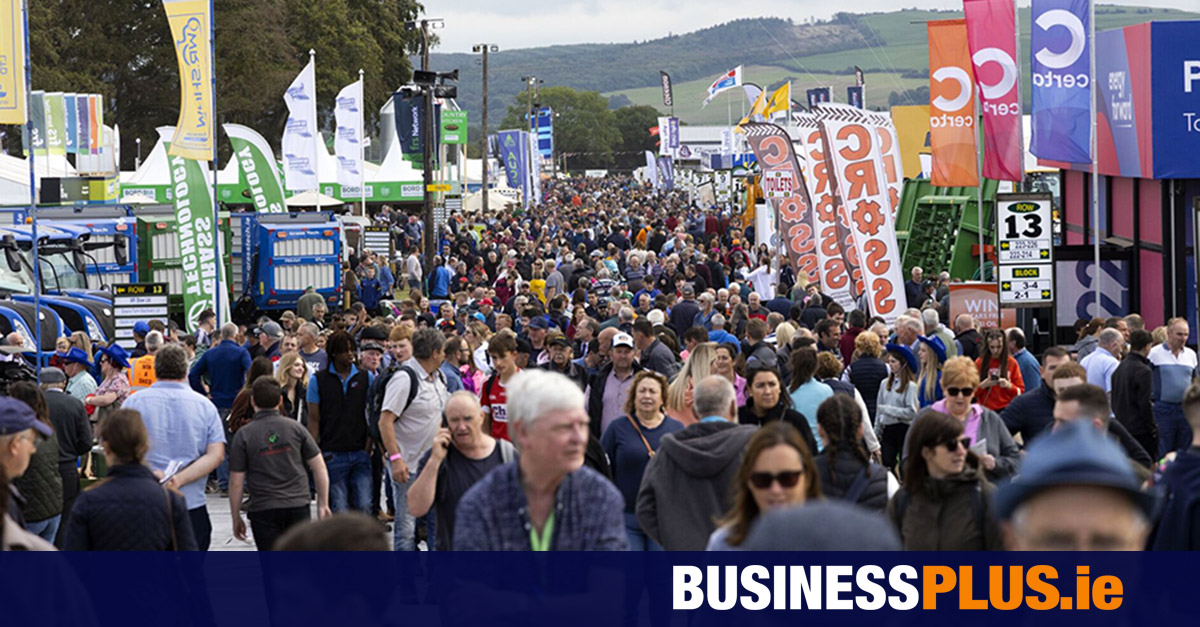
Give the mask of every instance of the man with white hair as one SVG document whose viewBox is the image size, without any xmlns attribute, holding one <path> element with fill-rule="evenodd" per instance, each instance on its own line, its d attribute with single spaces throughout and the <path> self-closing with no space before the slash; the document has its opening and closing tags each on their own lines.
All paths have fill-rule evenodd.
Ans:
<svg viewBox="0 0 1200 627">
<path fill-rule="evenodd" d="M 1097 386 L 1104 390 L 1106 394 L 1111 392 L 1112 374 L 1119 365 L 1124 343 L 1124 336 L 1118 329 L 1106 328 L 1100 334 L 1097 348 L 1081 360 L 1080 364 L 1087 372 L 1087 383 Z"/>
<path fill-rule="evenodd" d="M 694 412 L 702 420 L 675 433 L 664 436 L 656 455 L 648 462 L 638 495 L 636 512 L 643 531 L 667 550 L 703 550 L 716 526 L 715 520 L 727 510 L 729 488 L 740 465 L 746 444 L 757 430 L 755 426 L 737 424 L 736 393 L 731 383 L 723 376 L 713 375 L 697 381 L 694 391 Z"/>
<path fill-rule="evenodd" d="M 943 345 L 946 349 L 947 359 L 957 356 L 958 354 L 957 346 L 954 340 L 954 334 L 946 327 L 941 322 L 935 309 L 930 308 L 921 312 L 921 318 L 924 329 L 924 334 L 928 337 L 937 337 L 942 340 Z"/>
<path fill-rule="evenodd" d="M 464 494 L 457 508 L 453 540 L 454 550 L 557 551 L 582 550 L 628 550 L 629 545 L 624 523 L 624 499 L 614 485 L 600 474 L 583 465 L 588 444 L 588 420 L 583 393 L 563 375 L 542 370 L 526 370 L 514 377 L 509 388 L 508 420 L 509 434 L 520 453 L 520 458 L 490 472 Z"/>
</svg>

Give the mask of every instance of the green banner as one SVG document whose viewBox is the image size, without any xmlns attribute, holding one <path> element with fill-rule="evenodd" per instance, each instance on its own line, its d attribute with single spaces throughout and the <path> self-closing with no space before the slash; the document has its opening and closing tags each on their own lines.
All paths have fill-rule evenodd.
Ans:
<svg viewBox="0 0 1200 627">
<path fill-rule="evenodd" d="M 46 125 L 46 141 L 49 153 L 53 155 L 66 155 L 66 118 L 64 94 L 60 92 L 46 93 L 46 107 L 45 111 Z"/>
<path fill-rule="evenodd" d="M 441 116 L 441 139 L 443 144 L 467 144 L 467 137 L 468 113 L 464 110 L 456 111 L 452 110 L 442 109 Z"/>
<path fill-rule="evenodd" d="M 180 256 L 184 273 L 183 292 L 187 331 L 192 333 L 196 330 L 200 313 L 207 309 L 215 309 L 215 295 L 217 290 L 219 253 L 215 236 L 215 225 L 208 178 L 201 162 L 174 156 L 168 156 L 173 192 Z M 175 130 L 171 127 L 159 127 L 159 135 L 169 155 L 169 146 Z M 218 311 L 218 321 L 224 319 Z"/>
<path fill-rule="evenodd" d="M 283 187 L 271 148 L 262 136 L 252 129 L 238 124 L 225 124 L 224 128 L 234 149 L 234 156 L 238 162 L 242 175 L 241 179 L 258 213 L 281 213 L 286 211 Z"/>
</svg>

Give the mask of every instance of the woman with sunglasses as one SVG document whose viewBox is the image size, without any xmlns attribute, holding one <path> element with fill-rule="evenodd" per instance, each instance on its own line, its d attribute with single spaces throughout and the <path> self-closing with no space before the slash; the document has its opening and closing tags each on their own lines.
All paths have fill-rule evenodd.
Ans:
<svg viewBox="0 0 1200 627">
<path fill-rule="evenodd" d="M 983 477 L 978 458 L 969 449 L 962 422 L 941 412 L 925 409 L 909 431 L 903 486 L 888 503 L 887 514 L 900 534 L 905 551 L 926 551 L 1000 550 L 1001 542 L 997 525 L 992 512 L 993 486 Z"/>
<path fill-rule="evenodd" d="M 748 442 L 742 464 L 733 483 L 733 506 L 710 537 L 706 551 L 735 551 L 745 540 L 752 525 L 760 515 L 773 510 L 800 506 L 809 500 L 820 499 L 822 494 L 813 457 L 797 430 L 786 422 L 777 421 L 760 429 Z"/>
<path fill-rule="evenodd" d="M 948 360 L 943 367 L 942 384 L 946 397 L 930 406 L 932 410 L 949 415 L 963 425 L 964 435 L 978 454 L 980 464 L 988 478 L 994 481 L 1014 474 L 1020 463 L 1019 450 L 1003 421 L 996 412 L 971 401 L 979 385 L 979 372 L 969 357 L 956 357 Z"/>
<path fill-rule="evenodd" d="M 984 335 L 980 356 L 975 362 L 979 375 L 982 380 L 976 392 L 976 401 L 985 407 L 996 412 L 1004 411 L 1012 400 L 1024 392 L 1025 387 L 1018 362 L 1009 353 L 1007 340 L 1003 332 L 997 329 L 989 329 Z"/>
</svg>

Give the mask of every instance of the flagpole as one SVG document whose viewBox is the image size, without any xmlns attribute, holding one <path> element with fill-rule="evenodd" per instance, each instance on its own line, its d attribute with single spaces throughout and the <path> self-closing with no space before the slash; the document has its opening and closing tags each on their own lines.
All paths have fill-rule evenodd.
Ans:
<svg viewBox="0 0 1200 627">
<path fill-rule="evenodd" d="M 213 228 L 214 242 L 218 253 L 214 259 L 215 270 L 214 275 L 213 306 L 218 320 L 223 323 L 228 320 L 221 315 L 221 298 L 222 272 L 224 253 L 222 249 L 224 244 L 220 229 L 218 183 L 218 156 L 217 137 L 218 131 L 216 105 L 215 39 L 215 17 L 214 0 L 209 0 L 210 40 L 209 44 L 210 58 L 210 85 L 212 104 L 213 137 L 212 144 L 212 178 Z M 191 321 L 185 319 L 185 328 Z"/>
<path fill-rule="evenodd" d="M 1090 73 L 1092 77 L 1090 84 L 1090 148 L 1092 160 L 1091 177 L 1091 187 L 1093 240 L 1094 274 L 1093 280 L 1095 309 L 1092 317 L 1101 317 L 1101 287 L 1102 275 L 1100 265 L 1099 186 L 1098 151 L 1098 115 L 1097 98 L 1098 92 L 1096 87 L 1095 8 L 1093 1 L 1089 5 L 1090 18 L 1089 23 L 1089 31 Z"/>
<path fill-rule="evenodd" d="M 359 108 L 359 120 L 360 124 L 358 137 L 359 149 L 359 156 L 361 207 L 361 216 L 367 216 L 366 205 L 365 172 L 365 108 L 364 104 L 365 98 L 364 72 L 360 67 L 359 74 L 360 90 L 359 88 L 360 101 L 357 103 Z"/>
<path fill-rule="evenodd" d="M 32 219 L 32 251 L 34 283 L 33 290 L 35 314 L 33 322 L 36 357 L 35 374 L 39 383 L 42 362 L 41 319 L 41 290 L 37 214 L 36 210 L 37 196 L 31 96 L 32 91 L 31 68 L 31 55 L 28 10 L 27 0 L 22 0 L 23 34 L 25 51 L 24 70 L 25 74 L 26 128 L 29 149 L 28 162 L 30 189 L 30 203 L 29 212 Z"/>
</svg>

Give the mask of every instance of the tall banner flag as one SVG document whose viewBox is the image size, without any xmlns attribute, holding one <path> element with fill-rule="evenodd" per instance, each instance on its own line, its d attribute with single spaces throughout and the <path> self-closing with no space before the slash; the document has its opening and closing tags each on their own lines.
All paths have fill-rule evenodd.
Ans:
<svg viewBox="0 0 1200 627">
<path fill-rule="evenodd" d="M 1032 128 L 1030 149 L 1033 154 L 1043 159 L 1072 163 L 1090 162 L 1092 158 L 1090 148 L 1090 91 L 1092 79 L 1090 72 L 1090 40 L 1091 0 L 1033 0 L 1032 9 L 1031 65 L 1032 71 Z"/>
<path fill-rule="evenodd" d="M 743 66 L 740 65 L 729 71 L 714 81 L 707 90 L 707 95 L 703 103 L 702 108 L 711 102 L 716 96 L 725 91 L 742 85 L 742 76 Z"/>
<path fill-rule="evenodd" d="M 820 125 L 816 117 L 808 113 L 802 113 L 795 116 L 800 141 L 795 143 L 801 150 L 800 160 L 810 198 L 812 202 L 814 235 L 816 239 L 816 253 L 822 294 L 829 296 L 848 310 L 854 306 L 856 287 L 843 251 L 843 236 L 838 227 L 838 218 L 841 203 L 829 171 Z M 848 248 L 853 249 L 852 238 Z"/>
<path fill-rule="evenodd" d="M 904 183 L 903 168 L 897 131 L 889 114 L 878 112 L 868 112 L 868 118 L 872 124 L 879 143 L 882 167 L 881 172 L 888 191 L 888 198 L 892 213 L 894 219 L 897 213 Z"/>
<path fill-rule="evenodd" d="M 66 155 L 65 137 L 66 129 L 65 103 L 62 92 L 52 92 L 45 95 L 46 142 L 48 152 L 52 155 Z"/>
<path fill-rule="evenodd" d="M 201 161 L 172 154 L 169 143 L 176 131 L 170 127 L 159 127 L 159 136 L 167 150 L 172 186 L 181 263 L 184 281 L 183 287 L 184 307 L 187 331 L 192 333 L 196 330 L 200 313 L 206 309 L 214 309 L 218 267 L 218 244 L 215 239 L 213 208 L 210 192 L 210 182 Z"/>
<path fill-rule="evenodd" d="M 338 93 L 335 104 L 335 119 L 336 127 L 334 147 L 338 164 L 337 173 L 337 182 L 344 188 L 350 187 L 359 188 L 363 183 L 364 166 L 362 156 L 361 131 L 363 127 L 363 84 L 361 79 L 346 86 Z"/>
<path fill-rule="evenodd" d="M 415 162 L 423 161 L 423 98 L 418 95 L 407 97 L 398 91 L 393 97 L 393 106 L 394 124 L 399 138 L 403 159 Z M 510 184 L 510 187 L 516 188 L 516 184 Z"/>
<path fill-rule="evenodd" d="M 661 185 L 658 177 L 657 166 L 657 161 L 656 157 L 652 151 L 645 151 L 646 167 L 646 179 L 651 183 L 655 190 L 661 189 Z"/>
<path fill-rule="evenodd" d="M 315 74 L 315 62 L 311 59 L 289 86 L 284 96 L 289 112 L 282 140 L 282 148 L 286 188 L 292 192 L 319 189 L 317 170 L 319 131 L 317 124 Z"/>
<path fill-rule="evenodd" d="M 814 235 L 812 203 L 791 139 L 785 130 L 777 125 L 762 123 L 749 123 L 743 126 L 743 132 L 761 168 L 764 192 L 778 219 L 780 236 L 787 254 L 788 262 L 799 277 L 804 277 L 811 282 L 819 281 L 819 272 L 816 239 Z"/>
<path fill-rule="evenodd" d="M 810 88 L 806 92 L 809 110 L 814 109 L 818 104 L 831 102 L 831 90 L 829 87 Z"/>
<path fill-rule="evenodd" d="M 212 66 L 210 1 L 206 0 L 163 0 L 179 67 L 180 83 L 180 110 L 174 138 L 171 143 L 172 156 L 180 156 L 195 160 L 212 160 L 215 143 L 215 131 Z"/>
<path fill-rule="evenodd" d="M 25 58 L 23 4 L 22 0 L 0 0 L 0 124 L 23 125 L 27 122 L 26 108 Z"/>
<path fill-rule="evenodd" d="M 663 101 L 663 105 L 667 107 L 673 107 L 673 93 L 670 75 L 665 71 L 660 71 L 660 76 L 662 85 Z"/>
<path fill-rule="evenodd" d="M 981 104 L 984 128 L 984 163 L 982 176 L 996 180 L 1021 181 L 1024 173 L 1023 152 L 1022 111 L 1020 96 L 1020 74 L 1016 59 L 1016 21 L 1014 0 L 964 0 L 964 12 L 975 77 L 982 97 Z"/>
<path fill-rule="evenodd" d="M 234 155 L 258 213 L 281 213 L 286 211 L 283 186 L 271 147 L 261 135 L 252 129 L 238 124 L 224 124 L 223 127 L 232 144 Z"/>
<path fill-rule="evenodd" d="M 78 111 L 76 101 L 76 94 L 64 94 L 65 119 L 66 123 L 64 141 L 67 154 L 75 154 L 77 150 L 78 126 Z"/>
<path fill-rule="evenodd" d="M 47 155 L 46 129 L 47 121 L 45 92 L 36 90 L 31 92 L 29 116 L 32 128 L 31 136 L 27 146 L 32 149 L 33 154 L 40 157 Z"/>
<path fill-rule="evenodd" d="M 974 101 L 975 87 L 965 21 L 960 19 L 927 22 L 930 76 L 930 119 L 931 181 L 935 186 L 950 187 L 973 187 L 978 185 L 977 146 L 977 133 Z"/>
<path fill-rule="evenodd" d="M 870 118 L 865 112 L 845 105 L 822 105 L 816 112 L 824 131 L 828 155 L 832 163 L 840 197 L 844 204 L 861 264 L 861 271 L 871 313 L 881 317 L 891 325 L 905 308 L 904 287 L 899 248 L 889 204 L 881 157 L 881 146 Z"/>
</svg>

